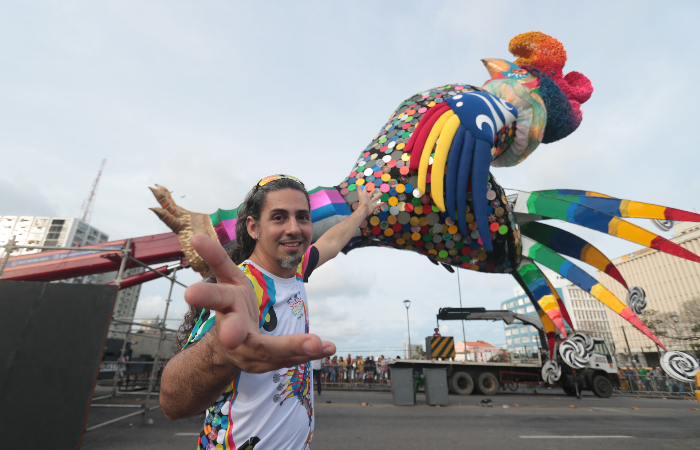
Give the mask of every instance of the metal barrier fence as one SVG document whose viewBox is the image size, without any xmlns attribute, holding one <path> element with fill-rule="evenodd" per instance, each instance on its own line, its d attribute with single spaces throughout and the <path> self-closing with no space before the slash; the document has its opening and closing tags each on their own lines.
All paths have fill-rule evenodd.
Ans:
<svg viewBox="0 0 700 450">
<path fill-rule="evenodd" d="M 321 378 L 322 389 L 390 389 L 390 382 L 388 366 L 377 365 L 375 370 L 358 367 L 353 368 L 337 364 L 324 364 L 321 369 Z M 314 378 L 314 389 L 319 381 Z M 382 371 L 382 367 L 387 367 L 387 371 Z"/>
<path fill-rule="evenodd" d="M 694 383 L 685 382 L 681 382 L 665 375 L 661 376 L 632 374 L 619 375 L 620 381 L 620 393 L 626 394 L 665 397 L 683 397 L 694 398 L 694 394 L 695 388 Z"/>
</svg>

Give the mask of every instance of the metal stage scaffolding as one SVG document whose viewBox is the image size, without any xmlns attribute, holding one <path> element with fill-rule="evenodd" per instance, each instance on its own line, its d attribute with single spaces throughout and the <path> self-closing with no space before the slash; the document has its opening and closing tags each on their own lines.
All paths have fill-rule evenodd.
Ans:
<svg viewBox="0 0 700 450">
<path fill-rule="evenodd" d="M 173 288 L 176 283 L 184 288 L 188 287 L 177 280 L 177 271 L 182 268 L 180 263 L 168 268 L 169 276 L 130 256 L 132 251 L 131 238 L 129 238 L 121 249 L 112 247 L 106 248 L 82 247 L 60 247 L 17 245 L 14 239 L 1 246 L 5 251 L 0 264 L 0 279 L 11 253 L 15 250 L 23 248 L 45 250 L 64 250 L 98 252 L 121 252 L 121 262 L 116 280 L 112 284 L 116 285 L 118 292 L 124 279 L 123 275 L 129 260 L 155 274 L 153 279 L 160 277 L 168 279 L 170 283 L 168 296 L 165 303 L 162 319 L 158 319 L 155 324 L 138 323 L 124 318 L 112 316 L 108 332 L 114 333 L 125 334 L 112 383 L 112 389 L 111 394 L 92 398 L 90 407 L 105 408 L 138 408 L 139 410 L 86 428 L 85 432 L 92 431 L 110 424 L 140 415 L 143 423 L 146 419 L 146 413 L 160 408 L 159 404 L 151 405 L 152 398 L 159 395 L 155 388 L 159 385 L 159 376 L 168 359 L 164 357 L 163 344 L 166 339 L 166 333 L 176 333 L 177 330 L 167 328 L 166 323 L 172 296 Z M 157 351 L 153 361 L 128 361 L 125 357 L 128 341 L 132 338 L 132 326 L 145 327 L 158 330 L 157 336 L 143 334 L 138 336 L 158 339 Z M 126 375 L 126 370 L 119 369 L 130 365 L 152 365 L 146 390 L 136 391 L 119 390 L 121 374 Z M 116 398 L 131 395 L 142 395 L 146 394 L 146 399 L 140 404 L 119 404 L 113 402 Z M 129 325 L 127 331 L 115 330 L 114 325 Z M 109 403 L 94 403 L 108 398 Z"/>
</svg>

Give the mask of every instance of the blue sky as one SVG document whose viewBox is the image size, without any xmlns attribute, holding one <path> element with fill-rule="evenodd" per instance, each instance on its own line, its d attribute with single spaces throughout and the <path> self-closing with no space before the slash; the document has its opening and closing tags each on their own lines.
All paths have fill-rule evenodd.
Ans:
<svg viewBox="0 0 700 450">
<path fill-rule="evenodd" d="M 128 2 L 56 2 L 17 2 L 4 7 L 0 20 L 0 146 L 3 164 L 0 179 L 0 215 L 78 216 L 103 157 L 107 159 L 91 222 L 114 240 L 168 231 L 147 208 L 156 204 L 146 186 L 159 183 L 174 191 L 173 197 L 187 209 L 207 213 L 236 206 L 250 187 L 265 175 L 282 172 L 297 175 L 310 187 L 336 185 L 349 173 L 356 158 L 402 100 L 428 88 L 453 82 L 481 85 L 488 77 L 480 58 L 512 59 L 507 50 L 509 39 L 525 31 L 542 31 L 562 41 L 569 55 L 565 71 L 578 70 L 590 78 L 596 91 L 584 106 L 582 127 L 563 141 L 541 146 L 528 160 L 513 168 L 494 169 L 493 173 L 502 186 L 526 190 L 565 188 L 594 190 L 616 196 L 686 209 L 697 207 L 698 176 L 696 80 L 700 67 L 694 54 L 700 42 L 696 29 L 698 2 L 586 2 L 415 2 Z M 411 298 L 411 340 L 419 343 L 432 332 L 438 307 L 459 305 L 457 278 L 418 255 L 386 249 L 361 249 L 321 267 L 308 287 L 312 331 L 336 343 L 341 354 L 395 354 L 407 337 L 404 299 Z M 461 277 L 463 305 L 494 308 L 511 295 L 515 282 L 507 276 L 464 272 Z M 144 285 L 136 317 L 152 317 L 162 312 L 166 282 L 154 281 Z M 566 227 L 600 247 L 612 259 L 639 247 L 577 227 Z M 505 341 L 501 323 L 468 323 L 467 340 L 483 339 L 498 345 Z M 185 311 L 182 289 L 175 289 L 172 315 L 179 318 Z M 459 323 L 443 324 L 443 333 L 462 337 Z M 184 283 L 196 282 L 197 276 L 189 271 L 181 276 Z"/>
</svg>

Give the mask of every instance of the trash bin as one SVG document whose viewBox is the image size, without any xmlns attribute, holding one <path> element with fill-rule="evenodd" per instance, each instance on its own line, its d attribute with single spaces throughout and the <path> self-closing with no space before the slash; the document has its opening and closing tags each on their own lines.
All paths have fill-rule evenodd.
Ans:
<svg viewBox="0 0 700 450">
<path fill-rule="evenodd" d="M 445 368 L 424 368 L 423 372 L 425 380 L 424 384 L 427 404 L 432 406 L 439 405 L 449 405 L 447 378 Z"/>
<path fill-rule="evenodd" d="M 394 404 L 398 406 L 414 405 L 414 392 L 413 368 L 396 368 L 390 367 L 392 388 L 392 395 Z"/>
</svg>

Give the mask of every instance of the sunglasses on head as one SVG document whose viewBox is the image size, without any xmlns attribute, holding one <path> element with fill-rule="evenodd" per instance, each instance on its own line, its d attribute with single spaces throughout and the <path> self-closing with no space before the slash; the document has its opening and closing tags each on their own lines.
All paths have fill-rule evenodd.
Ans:
<svg viewBox="0 0 700 450">
<path fill-rule="evenodd" d="M 303 188 L 304 186 L 302 181 L 295 177 L 288 175 L 280 174 L 272 175 L 264 178 L 259 181 L 256 187 L 261 187 L 269 183 L 282 179 L 290 179 L 299 183 Z"/>
</svg>

